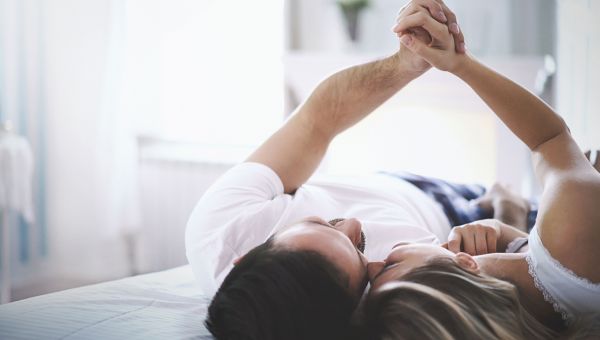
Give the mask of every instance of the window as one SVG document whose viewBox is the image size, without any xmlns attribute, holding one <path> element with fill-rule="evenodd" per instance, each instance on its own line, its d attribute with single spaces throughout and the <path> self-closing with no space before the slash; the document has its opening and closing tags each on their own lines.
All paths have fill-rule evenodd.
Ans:
<svg viewBox="0 0 600 340">
<path fill-rule="evenodd" d="M 262 142 L 281 122 L 283 115 L 283 5 L 283 1 L 203 0 L 129 0 L 126 7 L 125 87 L 124 106 L 137 117 L 139 129 L 156 133 L 168 138 L 214 144 L 236 144 L 253 145 Z"/>
</svg>

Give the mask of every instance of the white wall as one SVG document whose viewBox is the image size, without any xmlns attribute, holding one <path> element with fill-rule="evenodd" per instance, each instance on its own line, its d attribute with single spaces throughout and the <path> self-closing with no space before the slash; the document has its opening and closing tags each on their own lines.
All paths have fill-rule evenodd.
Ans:
<svg viewBox="0 0 600 340">
<path fill-rule="evenodd" d="M 494 115 L 469 87 L 457 78 L 445 72 L 432 70 L 410 84 L 361 122 L 336 138 L 329 150 L 320 170 L 332 174 L 356 175 L 385 170 L 402 170 L 462 182 L 474 182 L 489 185 L 498 180 L 524 190 L 524 194 L 529 192 L 528 173 L 529 164 L 525 147 Z M 348 65 L 358 64 L 373 59 L 373 55 L 322 53 L 294 53 L 286 57 L 286 72 L 287 84 L 299 100 L 304 100 L 323 77 Z M 542 58 L 534 57 L 490 58 L 483 61 L 529 89 L 533 89 L 536 72 L 542 65 Z"/>
<path fill-rule="evenodd" d="M 361 172 L 384 169 L 403 169 L 461 181 L 475 181 L 490 185 L 495 179 L 507 183 L 529 195 L 533 190 L 530 175 L 530 164 L 526 148 L 499 122 L 470 89 L 459 82 L 439 75 L 430 77 L 431 73 L 412 84 L 362 123 L 340 137 L 340 141 L 333 144 L 324 170 Z M 349 44 L 342 16 L 335 1 L 305 0 L 288 0 L 289 15 L 294 19 L 290 24 L 290 54 L 286 71 L 287 82 L 296 100 L 304 98 L 320 79 L 330 72 L 349 65 L 366 56 L 382 56 L 394 52 L 398 47 L 397 37 L 390 31 L 399 10 L 407 1 L 387 0 L 373 0 L 371 6 L 362 12 L 361 37 L 357 44 Z M 465 35 L 468 49 L 477 56 L 497 63 L 496 67 L 513 79 L 532 90 L 543 55 L 553 51 L 554 23 L 554 2 L 546 0 L 446 0 L 447 4 L 454 12 Z M 460 96 L 449 98 L 447 103 L 436 105 L 423 95 L 433 89 L 443 95 L 461 89 Z M 420 128 L 429 132 L 431 137 L 425 138 L 416 133 Z M 402 152 L 389 152 L 389 145 L 397 145 Z M 393 127 L 384 132 L 385 128 L 376 129 L 372 124 L 377 121 L 378 126 Z M 428 128 L 428 119 L 441 123 Z M 406 148 L 406 144 L 417 142 L 418 148 Z M 453 111 L 452 116 L 436 113 Z M 330 66 L 326 72 L 319 72 L 325 66 Z M 413 107 L 419 99 L 418 110 Z M 459 108 L 451 109 L 456 103 Z"/>
<path fill-rule="evenodd" d="M 471 51 L 480 56 L 488 56 L 514 54 L 542 54 L 551 52 L 554 29 L 554 3 L 548 0 L 446 0 L 447 5 L 454 11 L 465 34 L 468 47 Z M 342 16 L 335 1 L 311 0 L 288 0 L 289 8 L 292 16 L 296 16 L 293 27 L 291 48 L 307 51 L 333 51 L 348 50 L 348 39 L 344 29 Z M 397 40 L 390 30 L 400 8 L 408 1 L 388 0 L 373 0 L 371 6 L 362 13 L 360 29 L 361 37 L 357 45 L 352 47 L 363 52 L 387 52 L 397 46 Z"/>
<path fill-rule="evenodd" d="M 558 47 L 557 104 L 558 110 L 567 122 L 576 140 L 582 148 L 593 148 L 600 149 L 600 7 L 600 0 L 558 0 Z"/>
</svg>

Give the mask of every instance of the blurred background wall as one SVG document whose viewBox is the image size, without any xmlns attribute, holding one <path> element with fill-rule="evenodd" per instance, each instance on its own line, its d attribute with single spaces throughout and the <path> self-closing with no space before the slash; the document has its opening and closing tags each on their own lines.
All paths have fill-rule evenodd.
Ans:
<svg viewBox="0 0 600 340">
<path fill-rule="evenodd" d="M 460 25 L 467 34 L 470 50 L 479 55 L 541 55 L 554 52 L 554 34 L 556 5 L 554 1 L 542 0 L 486 0 L 478 1 L 450 0 L 445 2 L 454 12 L 460 20 Z M 311 0 L 287 0 L 288 9 L 292 14 L 293 25 L 290 29 L 289 48 L 313 51 L 338 51 L 346 46 L 347 36 L 344 27 L 343 17 L 335 1 Z M 397 39 L 389 33 L 399 10 L 406 2 L 391 0 L 375 0 L 361 14 L 360 25 L 359 51 L 389 51 L 397 46 Z"/>
<path fill-rule="evenodd" d="M 597 18 L 600 13 L 600 1 L 594 0 L 589 1 L 579 0 L 572 1 L 566 0 L 560 0 L 557 7 L 558 17 L 557 55 L 558 61 L 558 74 L 556 90 L 556 107 L 558 111 L 566 120 L 575 138 L 581 147 L 598 149 L 600 144 L 600 76 L 600 23 Z"/>
<path fill-rule="evenodd" d="M 0 0 L 0 122 L 12 121 L 13 132 L 26 137 L 32 146 L 35 164 L 33 192 L 36 220 L 30 224 L 11 211 L 10 240 L 0 253 L 10 259 L 13 300 L 64 288 L 185 264 L 183 233 L 188 215 L 203 191 L 226 169 L 243 159 L 283 121 L 324 77 L 342 67 L 395 53 L 399 43 L 390 30 L 403 1 L 374 0 L 359 14 L 358 39 L 352 42 L 338 4 L 333 0 L 295 0 L 254 2 L 238 0 Z M 344 134 L 334 143 L 319 171 L 344 174 L 401 169 L 460 181 L 490 184 L 499 178 L 529 196 L 535 193 L 526 151 L 468 88 L 448 74 L 433 70 L 410 85 L 355 128 Z M 599 62 L 600 0 L 447 0 L 464 31 L 470 51 L 542 97 L 562 113 L 582 147 L 599 147 L 600 107 L 598 96 Z"/>
</svg>

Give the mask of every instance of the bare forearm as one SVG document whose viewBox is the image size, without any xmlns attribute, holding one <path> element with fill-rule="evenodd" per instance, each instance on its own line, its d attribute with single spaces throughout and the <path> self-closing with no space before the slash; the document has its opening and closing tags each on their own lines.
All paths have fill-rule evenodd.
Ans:
<svg viewBox="0 0 600 340">
<path fill-rule="evenodd" d="M 512 81 L 492 70 L 470 57 L 465 57 L 461 66 L 455 73 L 477 92 L 477 93 L 505 124 L 532 150 L 568 129 L 566 124 L 553 110 L 537 97 Z"/>
<path fill-rule="evenodd" d="M 409 72 L 404 65 L 405 59 L 398 53 L 393 56 L 382 60 L 349 68 L 332 75 L 320 84 L 309 98 L 289 120 L 248 158 L 247 161 L 261 163 L 273 169 L 281 179 L 286 193 L 292 193 L 311 176 L 321 161 L 332 139 L 338 134 L 359 121 L 388 99 L 409 82 L 418 76 L 423 72 Z"/>
<path fill-rule="evenodd" d="M 411 71 L 404 67 L 401 56 L 397 53 L 387 58 L 369 63 L 348 68 L 334 74 L 322 82 L 299 110 L 298 114 L 310 117 L 315 123 L 316 127 L 326 135 L 332 137 L 347 129 L 361 120 L 396 93 L 412 80 L 419 76 L 423 73 Z"/>
</svg>

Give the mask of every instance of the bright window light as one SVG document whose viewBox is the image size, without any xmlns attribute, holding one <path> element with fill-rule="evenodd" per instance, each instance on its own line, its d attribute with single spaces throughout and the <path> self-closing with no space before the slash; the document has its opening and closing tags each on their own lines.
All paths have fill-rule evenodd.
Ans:
<svg viewBox="0 0 600 340">
<path fill-rule="evenodd" d="M 142 129 L 154 131 L 168 138 L 214 144 L 253 145 L 260 143 L 280 124 L 283 117 L 283 1 L 205 0 L 129 0 L 127 7 L 127 67 L 127 108 L 143 112 L 137 114 L 144 121 L 144 114 L 149 118 L 141 124 Z"/>
</svg>

